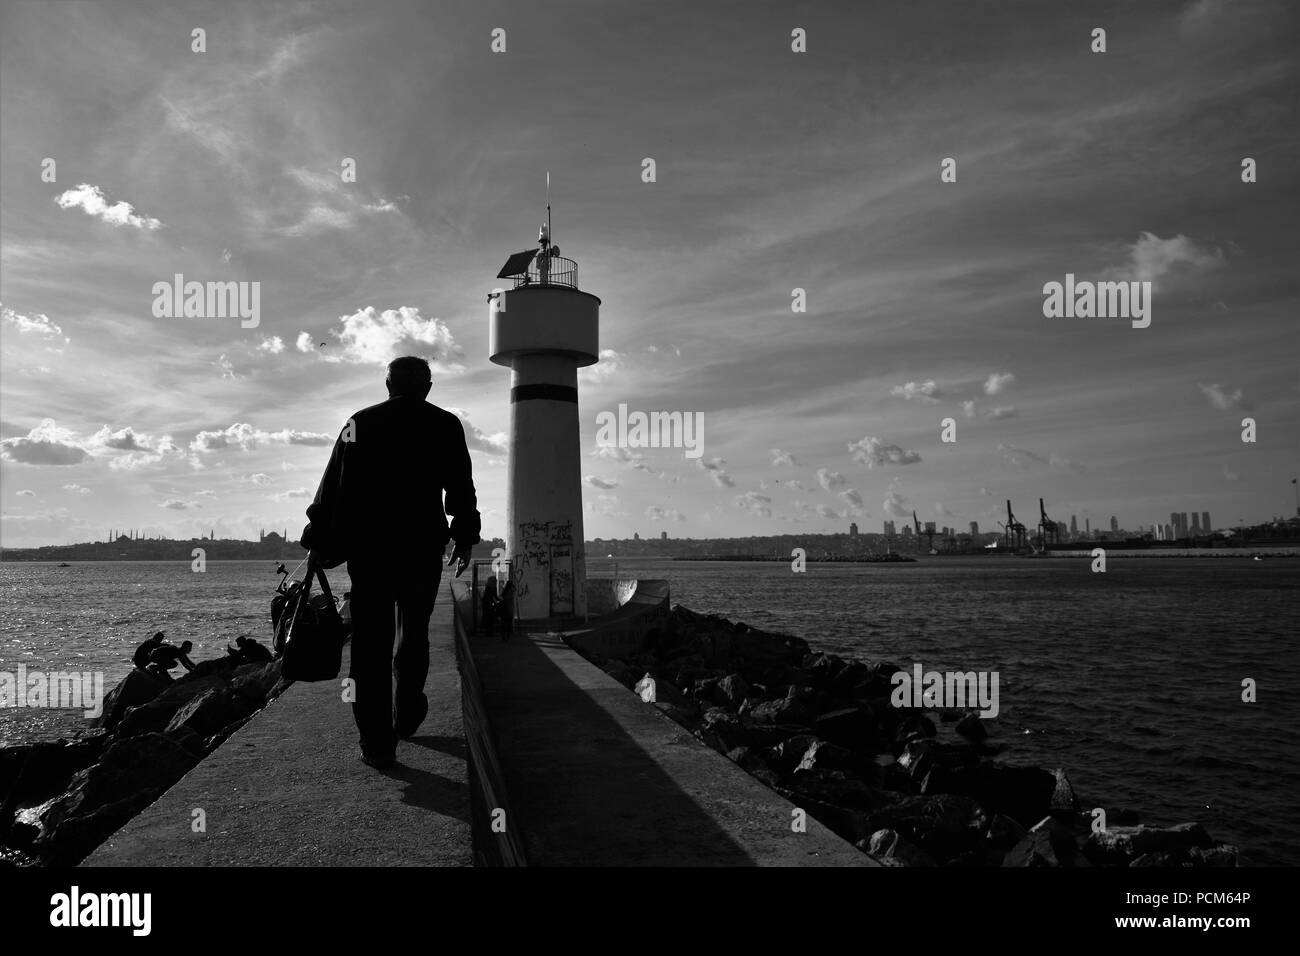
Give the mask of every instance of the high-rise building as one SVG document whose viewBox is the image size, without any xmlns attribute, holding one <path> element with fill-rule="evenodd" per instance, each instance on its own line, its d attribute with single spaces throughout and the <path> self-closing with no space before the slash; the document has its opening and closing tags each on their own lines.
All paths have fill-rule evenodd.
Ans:
<svg viewBox="0 0 1300 956">
<path fill-rule="evenodd" d="M 1169 541 L 1175 540 L 1175 537 L 1173 525 L 1169 524 L 1164 524 L 1164 540 Z"/>
<path fill-rule="evenodd" d="M 885 536 L 892 537 L 896 535 L 896 526 L 894 521 L 887 520 L 883 522 L 883 529 Z"/>
<path fill-rule="evenodd" d="M 1090 519 L 1085 517 L 1085 536 L 1090 538 L 1091 536 Z"/>
<path fill-rule="evenodd" d="M 971 521 L 969 525 L 971 537 L 978 537 L 980 533 L 979 529 L 979 525 L 977 521 Z"/>
<path fill-rule="evenodd" d="M 1063 522 L 1056 522 L 1057 539 L 1065 539 L 1067 532 L 1067 525 Z"/>
<path fill-rule="evenodd" d="M 661 532 L 661 540 L 667 540 L 668 538 L 668 534 L 666 530 L 662 531 Z"/>
<path fill-rule="evenodd" d="M 1181 537 L 1185 538 L 1189 536 L 1190 528 L 1188 520 L 1188 513 L 1180 513 L 1180 523 Z"/>
<path fill-rule="evenodd" d="M 1208 534 L 1213 530 L 1210 521 L 1210 515 L 1208 511 L 1203 511 L 1201 514 L 1201 525 L 1203 533 Z"/>
<path fill-rule="evenodd" d="M 1119 527 L 1117 517 L 1112 515 L 1110 518 L 1110 530 L 1113 532 L 1119 532 Z"/>
<path fill-rule="evenodd" d="M 1199 534 L 1201 530 L 1200 525 L 1200 518 L 1198 513 L 1192 511 L 1191 516 L 1191 525 L 1190 529 L 1193 536 Z"/>
<path fill-rule="evenodd" d="M 905 524 L 902 533 L 902 537 L 906 539 L 910 539 L 913 535 L 913 530 L 911 524 Z M 891 527 L 893 524 L 891 521 Z"/>
<path fill-rule="evenodd" d="M 1070 521 L 1070 534 L 1072 537 L 1077 536 L 1078 533 L 1077 516 L 1072 515 Z"/>
<path fill-rule="evenodd" d="M 858 535 L 858 525 L 855 523 L 850 523 L 850 536 L 856 538 Z"/>
</svg>

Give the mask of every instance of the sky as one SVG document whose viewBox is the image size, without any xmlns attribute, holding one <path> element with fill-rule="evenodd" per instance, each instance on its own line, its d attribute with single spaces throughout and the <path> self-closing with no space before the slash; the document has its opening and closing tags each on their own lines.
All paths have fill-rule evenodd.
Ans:
<svg viewBox="0 0 1300 956">
<path fill-rule="evenodd" d="M 434 401 L 465 421 L 486 537 L 504 536 L 510 371 L 489 362 L 487 296 L 507 255 L 536 245 L 549 169 L 555 242 L 578 263 L 580 287 L 601 297 L 601 362 L 579 373 L 585 537 L 710 537 L 880 530 L 885 519 L 995 528 L 1007 498 L 1030 525 L 1041 495 L 1053 519 L 1130 528 L 1206 510 L 1217 528 L 1293 513 L 1300 454 L 1297 11 L 1281 0 L 996 3 L 401 3 L 1 2 L 0 16 L 0 544 L 11 547 L 103 539 L 111 527 L 173 537 L 255 537 L 261 527 L 299 534 L 333 441 L 350 413 L 384 399 L 384 364 L 403 353 L 431 359 Z M 1044 284 L 1076 280 L 1151 282 L 1151 321 L 1044 315 Z M 597 415 L 626 408 L 703 415 L 703 450 L 598 447 Z M 259 319 L 157 315 L 154 283 L 259 282 Z"/>
</svg>

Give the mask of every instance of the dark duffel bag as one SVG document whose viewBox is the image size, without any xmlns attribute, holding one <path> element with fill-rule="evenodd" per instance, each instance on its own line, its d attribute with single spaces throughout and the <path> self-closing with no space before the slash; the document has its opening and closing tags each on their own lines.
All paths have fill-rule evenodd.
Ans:
<svg viewBox="0 0 1300 956">
<path fill-rule="evenodd" d="M 315 574 L 320 583 L 322 593 L 311 595 L 311 572 L 302 583 L 290 587 L 276 630 L 276 649 L 282 656 L 282 677 L 288 680 L 310 682 L 336 679 L 341 671 L 342 652 L 345 641 L 345 629 L 323 571 L 316 569 Z"/>
</svg>

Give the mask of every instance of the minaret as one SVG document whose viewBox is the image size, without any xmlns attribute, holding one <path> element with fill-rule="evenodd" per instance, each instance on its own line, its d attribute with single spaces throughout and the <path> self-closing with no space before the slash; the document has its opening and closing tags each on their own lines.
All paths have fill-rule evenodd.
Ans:
<svg viewBox="0 0 1300 956">
<path fill-rule="evenodd" d="M 559 248 L 551 243 L 549 197 L 546 222 L 539 233 L 538 249 L 513 254 L 497 276 L 513 280 L 513 288 L 489 294 L 490 361 L 512 369 L 506 539 L 519 618 L 526 620 L 585 617 L 587 612 L 581 481 L 581 459 L 577 368 L 596 364 L 599 355 L 598 326 L 600 299 L 577 288 L 577 262 L 559 256 Z"/>
</svg>

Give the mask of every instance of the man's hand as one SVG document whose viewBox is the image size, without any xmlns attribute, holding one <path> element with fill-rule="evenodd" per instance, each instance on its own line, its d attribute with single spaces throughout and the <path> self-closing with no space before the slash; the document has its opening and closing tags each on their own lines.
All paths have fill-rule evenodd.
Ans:
<svg viewBox="0 0 1300 956">
<path fill-rule="evenodd" d="M 450 558 L 448 559 L 447 566 L 450 567 L 454 564 L 456 568 L 454 576 L 459 577 L 468 566 L 471 560 L 471 546 L 457 544 L 454 549 Z"/>
<path fill-rule="evenodd" d="M 325 566 L 325 558 L 322 552 L 318 549 L 310 549 L 307 558 L 307 568 L 306 573 L 310 575 L 317 571 L 322 570 Z"/>
</svg>

